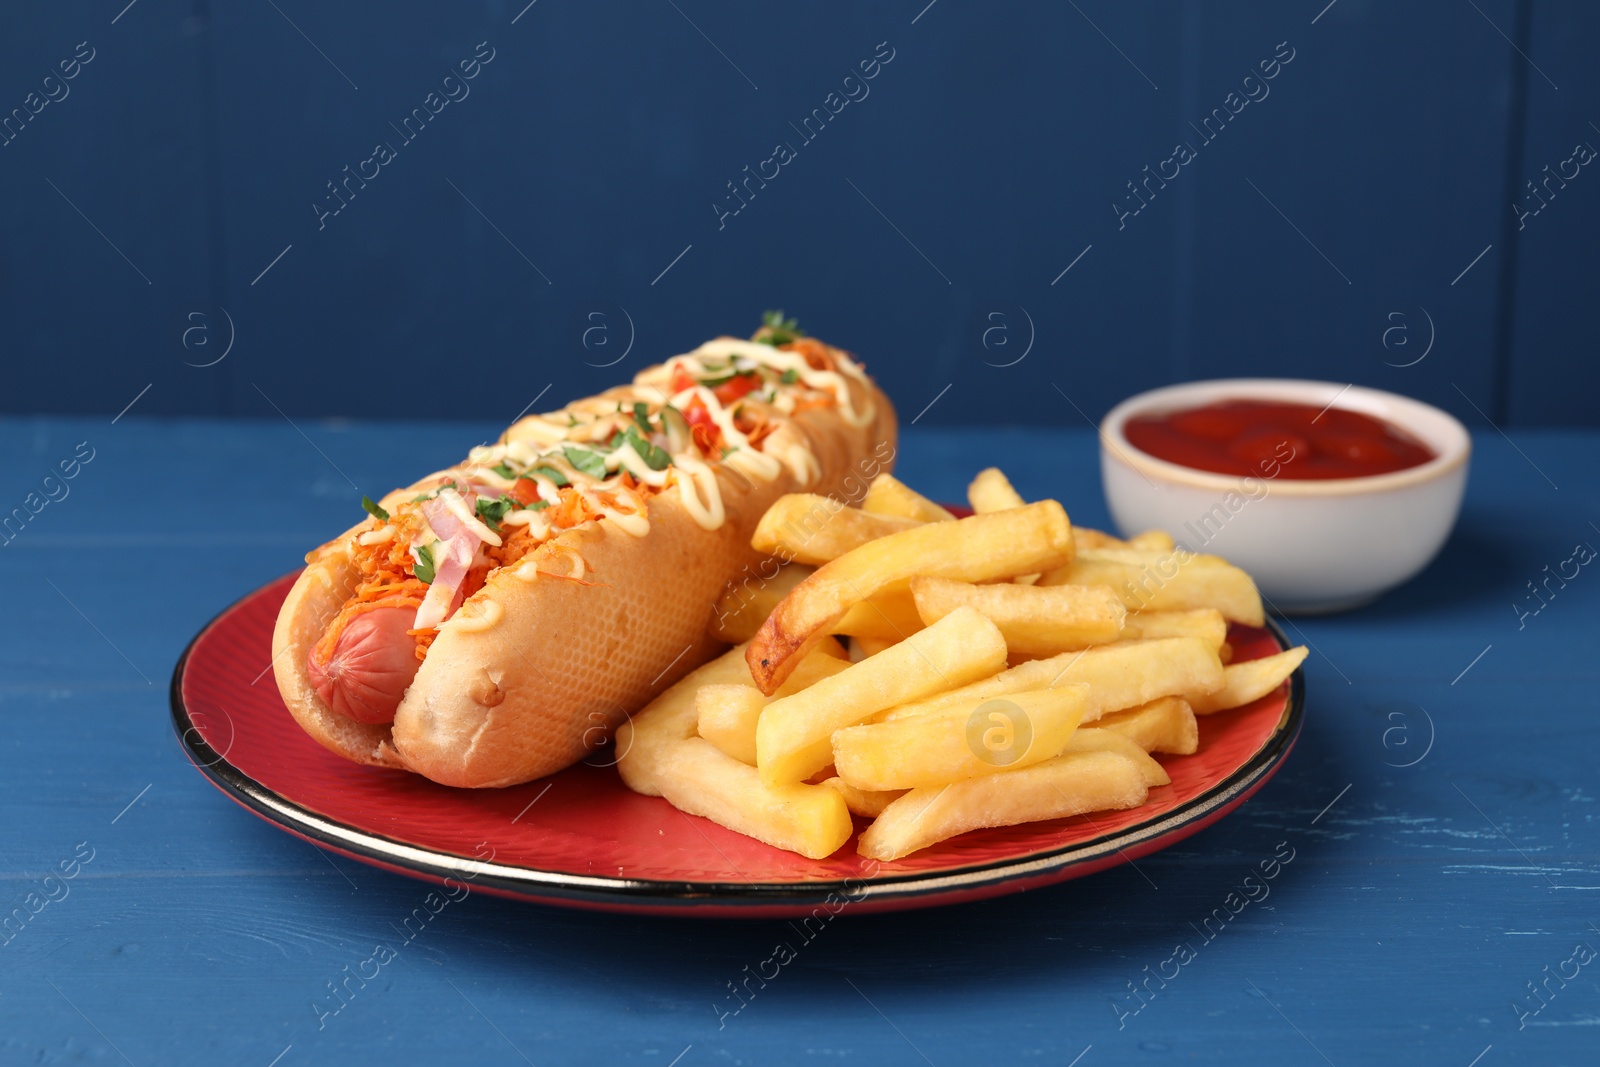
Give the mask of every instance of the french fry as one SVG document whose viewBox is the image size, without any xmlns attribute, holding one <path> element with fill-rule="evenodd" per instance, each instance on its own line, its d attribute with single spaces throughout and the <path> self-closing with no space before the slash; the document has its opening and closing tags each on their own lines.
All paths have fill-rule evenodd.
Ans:
<svg viewBox="0 0 1600 1067">
<path fill-rule="evenodd" d="M 1096 529 L 1074 525 L 1074 538 L 1076 551 L 1082 552 L 1113 548 L 1126 549 L 1131 547 L 1128 542 Z"/>
<path fill-rule="evenodd" d="M 954 516 L 946 509 L 916 492 L 889 474 L 884 473 L 878 475 L 868 488 L 861 505 L 862 510 L 881 516 L 891 516 L 912 519 L 922 522 L 936 522 L 953 520 Z"/>
<path fill-rule="evenodd" d="M 858 840 L 858 851 L 865 857 L 888 862 L 969 830 L 1060 818 L 1089 812 L 1136 807 L 1146 801 L 1149 792 L 1140 765 L 1126 755 L 1111 751 L 1086 751 L 1069 753 L 1020 770 L 981 777 L 943 786 L 912 790 L 889 804 Z"/>
<path fill-rule="evenodd" d="M 1146 750 L 1130 738 L 1115 730 L 1092 730 L 1075 733 L 1067 744 L 1064 753 L 1113 752 L 1124 756 L 1136 764 L 1146 785 L 1152 788 L 1169 784 L 1171 779 L 1161 764 L 1152 758 Z"/>
<path fill-rule="evenodd" d="M 752 547 L 766 554 L 814 566 L 824 564 L 869 541 L 923 524 L 920 520 L 872 513 L 844 505 L 828 497 L 814 494 L 788 494 L 775 501 L 763 515 L 752 538 Z"/>
<path fill-rule="evenodd" d="M 1308 654 L 1307 646 L 1300 646 L 1270 656 L 1229 665 L 1223 669 L 1223 686 L 1207 694 L 1190 694 L 1189 700 L 1196 714 L 1209 714 L 1248 704 L 1277 689 L 1300 665 Z"/>
<path fill-rule="evenodd" d="M 860 637 L 869 637 L 893 641 L 901 640 L 924 628 L 926 624 L 919 613 L 909 590 L 892 589 L 878 593 L 850 607 L 838 621 L 828 628 L 832 633 Z"/>
<path fill-rule="evenodd" d="M 968 486 L 968 499 L 974 513 L 982 514 L 1025 506 L 1026 502 L 1011 484 L 1008 478 L 997 468 L 987 468 L 979 473 Z M 1042 575 L 1034 573 L 1017 576 L 1012 582 L 1021 585 L 1035 585 Z"/>
<path fill-rule="evenodd" d="M 977 609 L 999 626 L 1011 653 L 1052 655 L 1118 639 L 1128 613 L 1114 592 L 1102 587 L 1067 586 L 1031 587 L 1013 584 L 976 585 L 939 578 L 916 577 L 911 580 L 911 593 L 922 621 L 930 624 L 963 604 Z"/>
<path fill-rule="evenodd" d="M 1171 777 L 1151 753 L 1190 754 L 1199 750 L 1198 715 L 1247 704 L 1277 689 L 1306 658 L 1305 647 L 1245 663 L 1230 663 L 1229 623 L 1263 624 L 1262 602 L 1250 576 L 1218 557 L 1189 553 L 1162 530 L 1148 530 L 1127 539 L 1071 525 L 1058 501 L 1027 503 L 998 468 L 987 468 L 967 486 L 973 517 L 961 519 L 888 475 L 875 479 L 858 509 L 812 493 L 783 496 L 764 513 L 751 545 L 785 564 L 724 592 L 709 632 L 726 640 L 749 639 L 667 690 L 618 730 L 619 770 L 629 787 L 769 844 L 819 859 L 849 839 L 854 814 L 874 820 L 859 839 L 862 856 L 890 861 L 969 830 L 1137 806 Z"/>
<path fill-rule="evenodd" d="M 755 735 L 758 718 L 769 699 L 749 684 L 714 684 L 700 687 L 695 696 L 698 734 L 727 755 L 754 767 L 756 758 Z"/>
<path fill-rule="evenodd" d="M 1150 702 L 1164 696 L 1183 695 L 1187 699 L 1222 688 L 1224 672 L 1215 652 L 1199 638 L 1184 637 L 1102 646 L 1031 661 L 962 688 L 898 706 L 881 716 L 879 721 L 890 721 L 958 708 L 969 711 L 988 700 L 1018 693 L 1076 683 L 1088 684 L 1090 691 L 1083 722 L 1094 722 L 1104 714 Z"/>
<path fill-rule="evenodd" d="M 749 671 L 744 659 L 745 646 L 737 646 L 719 657 L 689 673 L 620 725 L 615 734 L 618 770 L 625 784 L 634 791 L 645 795 L 660 796 L 661 769 L 667 752 L 672 746 L 694 736 L 697 726 L 696 694 L 703 685 L 749 683 Z"/>
<path fill-rule="evenodd" d="M 1198 729 L 1196 717 L 1188 702 L 1178 697 L 1166 697 L 1149 703 L 1103 716 L 1088 728 L 1114 731 L 1130 739 L 1148 753 L 1191 754 L 1198 750 Z"/>
<path fill-rule="evenodd" d="M 883 791 L 863 791 L 849 785 L 836 775 L 823 780 L 822 784 L 839 792 L 844 799 L 851 814 L 869 818 L 877 818 L 887 806 L 904 794 L 905 790 Z"/>
<path fill-rule="evenodd" d="M 991 467 L 979 472 L 969 485 L 967 493 L 969 503 L 975 513 L 987 513 L 1025 506 L 1025 501 L 1000 469 Z"/>
<path fill-rule="evenodd" d="M 714 607 L 710 632 L 720 640 L 740 644 L 750 641 L 770 613 L 794 587 L 813 572 L 815 568 L 799 564 L 785 564 L 778 567 L 774 575 L 764 580 L 756 575 L 726 589 Z"/>
<path fill-rule="evenodd" d="M 853 653 L 851 662 L 860 662 L 885 650 L 897 642 L 891 639 L 878 638 L 867 636 L 851 638 Z"/>
<path fill-rule="evenodd" d="M 1263 625 L 1264 615 L 1259 594 L 1249 575 L 1218 557 L 1180 551 L 1158 552 L 1108 548 L 1082 551 L 1068 565 L 1045 574 L 1039 584 L 1043 586 L 1066 584 L 1111 586 L 1130 610 L 1174 611 L 1208 607 L 1217 609 L 1228 619 L 1253 626 Z"/>
<path fill-rule="evenodd" d="M 1144 640 L 1184 636 L 1198 637 L 1220 652 L 1227 636 L 1227 621 L 1217 609 L 1205 608 L 1182 611 L 1129 611 L 1117 640 Z"/>
<path fill-rule="evenodd" d="M 874 540 L 828 563 L 797 585 L 764 622 L 746 653 L 753 677 L 763 692 L 774 692 L 793 668 L 796 658 L 855 604 L 920 575 L 976 582 L 1000 579 L 1063 565 L 1073 553 L 1070 523 L 1065 512 L 1056 501 L 1042 501 L 1025 507 L 947 522 L 933 522 Z"/>
<path fill-rule="evenodd" d="M 845 799 L 838 791 L 827 786 L 798 783 L 773 786 L 764 782 L 756 769 L 723 753 L 702 737 L 691 737 L 669 745 L 662 755 L 658 781 L 662 795 L 679 810 L 710 819 L 724 827 L 812 859 L 821 859 L 833 853 L 848 840 L 854 829 Z"/>
<path fill-rule="evenodd" d="M 1155 551 L 1164 553 L 1171 552 L 1175 549 L 1175 541 L 1169 533 L 1161 530 L 1148 530 L 1128 539 L 1128 547 L 1137 550 Z"/>
<path fill-rule="evenodd" d="M 757 729 L 757 764 L 763 780 L 773 785 L 800 782 L 832 762 L 831 735 L 836 730 L 863 722 L 885 709 L 954 688 L 995 673 L 1005 664 L 1005 641 L 994 624 L 972 609 L 960 609 L 919 633 L 797 693 L 773 701 L 761 713 Z"/>
<path fill-rule="evenodd" d="M 957 709 L 925 716 L 840 729 L 832 735 L 834 763 L 839 777 L 858 790 L 878 791 L 929 787 L 1025 767 L 1059 756 L 1081 721 L 1087 704 L 1088 686 L 1069 685 L 993 699 L 969 711 Z"/>
<path fill-rule="evenodd" d="M 700 687 L 695 697 L 699 735 L 730 756 L 752 766 L 756 764 L 756 731 L 760 712 L 772 700 L 747 683 L 741 684 L 711 684 Z M 846 669 L 850 665 L 847 660 L 834 656 L 828 643 L 811 652 L 780 689 L 777 696 L 787 696 Z"/>
</svg>

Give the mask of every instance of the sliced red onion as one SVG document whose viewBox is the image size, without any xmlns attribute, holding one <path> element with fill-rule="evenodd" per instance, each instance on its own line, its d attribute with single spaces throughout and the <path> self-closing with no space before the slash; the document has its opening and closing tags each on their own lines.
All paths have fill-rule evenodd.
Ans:
<svg viewBox="0 0 1600 1067">
<path fill-rule="evenodd" d="M 481 540 L 441 501 L 434 499 L 423 503 L 422 510 L 430 526 L 442 540 L 435 550 L 435 574 L 427 595 L 417 611 L 414 623 L 414 629 L 434 629 L 447 618 L 456 605 L 456 595 L 471 567 Z"/>
</svg>

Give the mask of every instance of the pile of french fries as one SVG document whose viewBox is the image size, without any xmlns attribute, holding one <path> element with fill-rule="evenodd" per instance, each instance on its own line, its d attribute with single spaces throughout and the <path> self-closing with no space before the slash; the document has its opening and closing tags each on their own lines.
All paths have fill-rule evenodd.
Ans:
<svg viewBox="0 0 1600 1067">
<path fill-rule="evenodd" d="M 973 516 L 959 519 L 887 474 L 875 479 L 858 509 L 801 493 L 780 498 L 763 517 L 752 543 L 785 564 L 769 582 L 729 590 L 717 611 L 713 632 L 736 647 L 675 684 L 618 730 L 619 769 L 628 787 L 782 849 L 820 859 L 843 847 L 856 831 L 852 816 L 871 820 L 858 838 L 858 852 L 877 861 L 892 861 L 967 831 L 1139 806 L 1170 779 L 1152 753 L 1189 754 L 1198 748 L 1197 716 L 1243 706 L 1277 689 L 1306 657 L 1305 647 L 1233 664 L 1227 623 L 1262 625 L 1262 603 L 1250 576 L 1217 557 L 1182 552 L 1164 532 L 1145 533 L 1126 541 L 1072 525 L 1058 501 L 1025 502 L 997 468 L 982 471 L 968 489 Z"/>
</svg>

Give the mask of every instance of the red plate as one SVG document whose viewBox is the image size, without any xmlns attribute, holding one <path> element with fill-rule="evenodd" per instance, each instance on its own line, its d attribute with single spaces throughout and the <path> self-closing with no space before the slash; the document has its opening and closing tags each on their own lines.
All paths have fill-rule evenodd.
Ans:
<svg viewBox="0 0 1600 1067">
<path fill-rule="evenodd" d="M 491 893 L 552 904 L 617 911 L 705 916 L 790 917 L 849 906 L 860 912 L 897 910 L 979 899 L 1076 878 L 1159 851 L 1193 834 L 1236 808 L 1272 775 L 1293 746 L 1303 719 L 1303 672 L 1298 670 L 1279 691 L 1243 708 L 1201 718 L 1198 753 L 1161 759 L 1172 779 L 1139 808 L 965 834 L 891 864 L 861 859 L 850 844 L 823 862 L 778 850 L 628 790 L 611 767 L 610 749 L 549 778 L 502 790 L 453 790 L 407 773 L 359 766 L 326 751 L 299 728 L 282 702 L 269 670 L 271 634 L 279 607 L 296 577 L 290 574 L 240 600 L 198 634 L 175 667 L 171 692 L 174 725 L 191 760 L 224 792 L 257 815 L 317 845 L 366 863 L 433 882 L 459 878 Z M 1267 630 L 1235 627 L 1230 634 L 1236 660 L 1256 658 L 1289 646 L 1281 630 L 1269 622 Z"/>
</svg>

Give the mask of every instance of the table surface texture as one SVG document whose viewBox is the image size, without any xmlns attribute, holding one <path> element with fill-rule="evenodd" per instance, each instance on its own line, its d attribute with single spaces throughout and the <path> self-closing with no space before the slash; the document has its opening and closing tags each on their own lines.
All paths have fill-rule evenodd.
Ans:
<svg viewBox="0 0 1600 1067">
<path fill-rule="evenodd" d="M 169 723 L 168 677 L 190 637 L 231 601 L 297 566 L 305 550 L 355 521 L 354 502 L 448 463 L 495 431 L 486 425 L 118 420 L 43 417 L 0 422 L 0 508 L 45 503 L 0 551 L 0 578 L 11 606 L 0 619 L 0 914 L 23 917 L 0 934 L 0 1064 L 464 1064 L 933 1064 L 1290 1063 L 1591 1064 L 1600 1059 L 1600 575 L 1540 585 L 1582 546 L 1600 546 L 1600 432 L 1480 432 L 1461 520 L 1440 556 L 1420 577 L 1358 612 L 1285 621 L 1290 638 L 1308 644 L 1306 728 L 1282 771 L 1235 814 L 1156 856 L 1058 887 L 954 907 L 882 916 L 843 915 L 807 941 L 785 921 L 706 921 L 583 913 L 471 895 L 441 913 L 370 981 L 331 992 L 397 930 L 429 892 L 425 884 L 329 855 L 230 804 L 182 755 Z M 1061 498 L 1076 522 L 1107 525 L 1092 430 L 910 429 L 897 473 L 935 498 L 958 501 L 979 466 L 1002 465 L 1025 496 Z M 1264 861 L 1287 858 L 1265 894 L 1239 908 L 1238 888 Z M 750 979 L 783 941 L 798 949 L 775 978 Z M 71 481 L 43 480 L 76 457 Z"/>
</svg>

